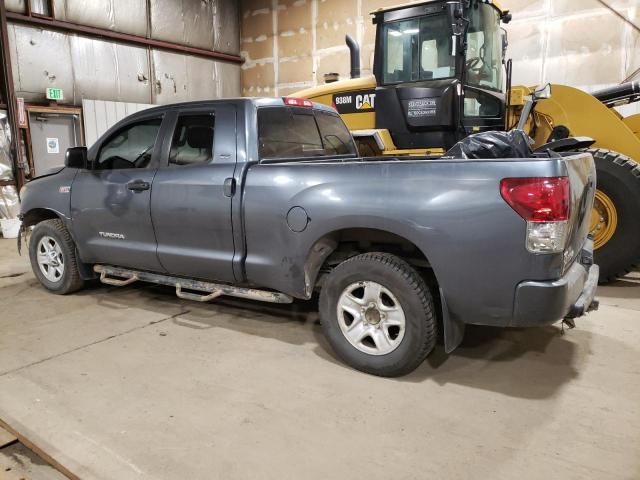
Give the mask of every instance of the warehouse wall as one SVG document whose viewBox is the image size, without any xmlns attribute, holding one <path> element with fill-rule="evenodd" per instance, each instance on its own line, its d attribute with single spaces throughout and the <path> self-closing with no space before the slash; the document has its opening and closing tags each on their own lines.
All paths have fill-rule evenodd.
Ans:
<svg viewBox="0 0 640 480">
<path fill-rule="evenodd" d="M 324 73 L 336 72 L 348 79 L 349 55 L 343 39 L 347 32 L 361 44 L 363 76 L 371 73 L 375 33 L 368 13 L 378 7 L 405 3 L 407 0 L 243 0 L 242 5 L 241 38 L 241 54 L 247 59 L 242 68 L 242 94 L 247 95 L 282 95 L 323 82 Z M 509 54 L 514 60 L 514 83 L 537 84 L 547 82 L 565 83 L 585 88 L 619 83 L 640 67 L 640 35 L 595 0 L 502 0 L 502 6 L 512 11 L 515 20 L 507 27 L 510 41 Z M 640 25 L 640 0 L 605 0 L 628 19 Z"/>
<path fill-rule="evenodd" d="M 596 0 L 509 0 L 504 2 L 514 12 L 514 20 L 508 27 L 511 55 L 514 60 L 514 76 L 519 82 L 530 83 L 552 82 L 587 87 L 620 83 L 640 67 L 640 35 Z M 609 5 L 636 25 L 640 25 L 640 0 L 604 0 Z"/>
<path fill-rule="evenodd" d="M 64 103 L 80 105 L 83 98 L 140 103 L 164 104 L 181 101 L 240 95 L 240 67 L 230 63 L 100 40 L 10 23 L 9 33 L 14 81 L 17 96 L 24 97 L 27 102 L 43 101 L 46 87 L 55 86 L 63 89 L 65 96 Z M 239 31 L 238 8 L 236 0 L 91 0 L 55 0 L 54 15 L 56 19 L 197 47 L 235 54 L 239 53 Z M 24 0 L 5 0 L 8 11 L 24 13 Z"/>
</svg>

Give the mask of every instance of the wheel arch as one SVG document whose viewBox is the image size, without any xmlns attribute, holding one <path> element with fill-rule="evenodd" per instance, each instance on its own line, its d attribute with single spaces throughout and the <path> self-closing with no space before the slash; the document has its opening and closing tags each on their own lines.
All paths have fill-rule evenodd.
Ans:
<svg viewBox="0 0 640 480">
<path fill-rule="evenodd" d="M 374 227 L 350 227 L 333 230 L 324 234 L 313 243 L 307 254 L 304 266 L 305 286 L 309 295 L 317 284 L 323 269 L 328 269 L 352 256 L 369 252 L 382 252 L 394 254 L 421 270 L 433 270 L 433 267 L 426 253 L 411 239 L 404 235 L 396 233 L 389 229 Z M 435 272 L 433 272 L 433 278 L 437 284 Z"/>
<path fill-rule="evenodd" d="M 21 219 L 23 228 L 33 226 L 45 220 L 58 219 L 62 220 L 67 225 L 66 218 L 60 213 L 53 209 L 49 208 L 38 208 L 33 208 L 28 211 L 22 215 Z"/>
<path fill-rule="evenodd" d="M 322 278 L 326 273 L 330 272 L 332 267 L 353 256 L 368 252 L 382 252 L 394 254 L 411 264 L 424 278 L 431 292 L 436 304 L 437 320 L 443 333 L 445 349 L 448 353 L 454 350 L 460 343 L 464 335 L 464 323 L 449 313 L 442 285 L 439 282 L 437 273 L 426 252 L 421 248 L 410 238 L 387 229 L 371 227 L 358 227 L 337 229 L 327 233 L 314 242 L 307 255 L 304 268 L 305 286 L 308 296 L 312 294 L 314 287 L 322 285 Z M 349 249 L 357 245 L 353 243 L 359 244 L 360 248 Z M 362 249 L 362 240 L 366 243 Z"/>
<path fill-rule="evenodd" d="M 30 227 L 37 225 L 43 221 L 52 220 L 58 220 L 62 221 L 75 245 L 75 255 L 77 264 L 81 277 L 85 280 L 96 278 L 96 275 L 91 266 L 82 262 L 77 246 L 76 239 L 70 225 L 69 219 L 57 210 L 50 208 L 37 207 L 29 210 L 21 215 L 21 233 L 19 236 L 19 248 L 21 251 L 22 245 L 23 233 Z M 25 236 L 28 248 L 28 237 Z"/>
</svg>

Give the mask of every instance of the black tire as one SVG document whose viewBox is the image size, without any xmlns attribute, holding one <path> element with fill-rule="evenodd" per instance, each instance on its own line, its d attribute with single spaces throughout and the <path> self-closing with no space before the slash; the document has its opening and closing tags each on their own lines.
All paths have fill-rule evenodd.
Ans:
<svg viewBox="0 0 640 480">
<path fill-rule="evenodd" d="M 84 282 L 80 275 L 75 250 L 75 245 L 70 234 L 62 221 L 58 219 L 53 219 L 44 221 L 36 225 L 31 234 L 29 242 L 29 256 L 33 272 L 43 286 L 52 293 L 59 294 L 67 294 L 75 292 L 83 287 Z M 40 240 L 46 236 L 51 237 L 60 247 L 64 266 L 62 274 L 58 280 L 53 281 L 47 278 L 40 268 L 37 258 L 37 251 Z"/>
<path fill-rule="evenodd" d="M 640 166 L 628 157 L 619 153 L 604 149 L 590 149 L 589 151 L 593 156 L 596 164 L 597 176 L 597 188 L 611 199 L 617 212 L 618 225 L 611 239 L 594 252 L 594 259 L 600 268 L 600 283 L 606 283 L 626 274 L 640 264 Z"/>
<path fill-rule="evenodd" d="M 319 302 L 320 317 L 324 333 L 334 351 L 347 364 L 366 373 L 386 377 L 395 377 L 407 374 L 417 368 L 434 348 L 437 337 L 437 323 L 433 298 L 424 280 L 418 272 L 403 260 L 391 254 L 374 252 L 355 256 L 338 265 L 327 277 L 321 291 Z M 347 339 L 338 322 L 338 302 L 343 292 L 351 285 L 362 281 L 375 282 L 385 288 L 395 296 L 403 310 L 406 323 L 403 336 L 394 351 L 381 355 L 373 355 L 359 350 Z"/>
</svg>

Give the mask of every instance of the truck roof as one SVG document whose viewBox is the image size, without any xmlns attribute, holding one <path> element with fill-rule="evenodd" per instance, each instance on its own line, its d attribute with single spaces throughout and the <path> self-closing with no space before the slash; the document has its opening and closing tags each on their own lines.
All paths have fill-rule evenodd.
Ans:
<svg viewBox="0 0 640 480">
<path fill-rule="evenodd" d="M 146 116 L 146 115 L 175 109 L 194 108 L 199 108 L 221 104 L 247 105 L 250 104 L 256 107 L 279 106 L 288 106 L 283 99 L 292 97 L 232 97 L 230 98 L 192 101 L 188 102 L 181 102 L 157 106 L 134 113 L 130 117 Z M 335 109 L 329 106 L 320 103 L 312 102 L 312 108 L 329 112 L 336 113 Z"/>
</svg>

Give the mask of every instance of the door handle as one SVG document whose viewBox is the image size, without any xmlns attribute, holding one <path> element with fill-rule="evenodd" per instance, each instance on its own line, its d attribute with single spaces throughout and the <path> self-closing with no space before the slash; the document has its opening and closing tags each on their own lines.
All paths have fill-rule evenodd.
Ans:
<svg viewBox="0 0 640 480">
<path fill-rule="evenodd" d="M 140 180 L 135 180 L 133 181 L 128 183 L 127 186 L 128 189 L 137 192 L 139 192 L 150 189 L 150 184 L 151 183 Z"/>
<path fill-rule="evenodd" d="M 235 193 L 236 182 L 234 178 L 230 177 L 225 179 L 224 184 L 224 189 L 223 187 L 224 194 L 226 197 L 230 197 L 234 195 Z"/>
</svg>

